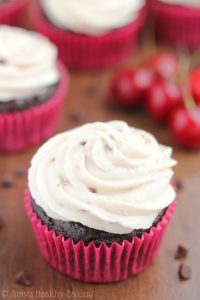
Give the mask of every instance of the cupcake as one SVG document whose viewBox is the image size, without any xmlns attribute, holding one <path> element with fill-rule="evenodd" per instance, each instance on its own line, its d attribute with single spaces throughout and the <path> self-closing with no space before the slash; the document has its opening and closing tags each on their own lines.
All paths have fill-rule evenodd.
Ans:
<svg viewBox="0 0 200 300">
<path fill-rule="evenodd" d="M 19 25 L 20 25 L 21 22 L 24 16 L 27 6 L 28 3 L 27 0 L 0 0 L 0 24 L 6 24 L 14 26 Z"/>
<path fill-rule="evenodd" d="M 31 32 L 20 28 L 3 25 L 0 28 L 0 122 L 0 151 L 11 152 L 25 149 L 43 141 L 49 137 L 54 133 L 59 115 L 60 108 L 65 96 L 68 80 L 64 67 L 57 60 L 57 48 L 44 37 L 37 33 Z"/>
<path fill-rule="evenodd" d="M 175 193 L 170 183 L 173 173 L 171 168 L 176 163 L 171 158 L 171 148 L 160 145 L 152 135 L 144 131 L 130 127 L 123 121 L 112 121 L 107 123 L 100 122 L 90 123 L 55 136 L 43 145 L 33 157 L 28 177 L 28 189 L 25 193 L 25 206 L 34 231 L 39 248 L 45 259 L 57 270 L 79 280 L 87 282 L 112 282 L 125 279 L 142 271 L 154 258 L 157 252 L 164 233 L 175 208 Z"/>
<path fill-rule="evenodd" d="M 151 0 L 151 9 L 154 15 L 155 19 L 156 34 L 159 39 L 176 46 L 183 47 L 191 49 L 198 49 L 200 45 L 200 0 Z"/>
<path fill-rule="evenodd" d="M 59 52 L 59 56 L 67 66 L 71 68 L 88 70 L 106 68 L 117 64 L 125 59 L 132 49 L 133 44 L 136 44 L 137 39 L 144 20 L 145 0 L 113 0 L 109 1 L 105 0 L 56 0 L 36 0 L 32 6 L 31 16 L 33 25 L 36 30 L 47 36 L 58 46 Z"/>
</svg>

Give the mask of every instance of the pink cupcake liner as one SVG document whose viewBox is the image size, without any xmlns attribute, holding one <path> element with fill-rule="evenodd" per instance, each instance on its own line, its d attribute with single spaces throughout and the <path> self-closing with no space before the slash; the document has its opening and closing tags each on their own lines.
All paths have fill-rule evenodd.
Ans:
<svg viewBox="0 0 200 300">
<path fill-rule="evenodd" d="M 56 235 L 55 230 L 49 230 L 46 225 L 43 225 L 41 221 L 37 216 L 32 207 L 30 193 L 28 188 L 25 193 L 25 207 L 33 228 L 38 246 L 43 256 L 50 264 L 54 268 L 58 271 L 68 275 L 76 279 L 86 282 L 97 282 L 101 283 L 106 282 L 113 282 L 123 280 L 140 272 L 152 262 L 157 253 L 165 231 L 173 213 L 174 213 L 176 202 L 175 200 L 168 208 L 162 219 L 157 225 L 156 227 L 152 227 L 149 233 L 144 233 L 141 238 L 135 237 L 133 238 L 132 243 L 126 240 L 121 244 L 114 242 L 108 247 L 103 241 L 98 247 L 91 241 L 86 247 L 83 241 L 79 241 L 76 245 L 71 238 L 65 240 L 62 234 Z"/>
<path fill-rule="evenodd" d="M 60 110 L 67 90 L 68 84 L 68 76 L 64 67 L 62 64 L 58 63 L 58 67 L 60 72 L 60 82 L 56 90 L 50 98 L 50 99 L 42 103 L 21 111 L 2 113 L 0 115 L 0 152 L 12 152 L 24 150 L 43 141 L 52 136 L 56 128 L 57 123 L 59 116 Z"/>
<path fill-rule="evenodd" d="M 188 6 L 172 5 L 166 4 L 156 0 L 151 1 L 151 9 L 153 13 L 155 18 L 156 34 L 159 39 L 176 46 L 185 47 L 192 49 L 199 48 L 200 46 L 200 8 L 192 8 Z"/>
<path fill-rule="evenodd" d="M 0 24 L 5 24 L 15 26 L 20 25 L 25 13 L 28 3 L 28 1 L 26 0 L 13 0 L 4 3 L 0 5 Z"/>
<path fill-rule="evenodd" d="M 128 25 L 104 35 L 96 37 L 82 34 L 78 34 L 67 30 L 63 30 L 56 27 L 47 20 L 42 11 L 39 0 L 34 1 L 30 11 L 33 26 L 36 30 L 47 36 L 50 40 L 56 44 L 59 50 L 59 58 L 69 67 L 75 69 L 82 69 L 86 70 L 106 68 L 120 63 L 128 56 L 137 40 L 141 28 L 144 21 L 145 9 L 144 9 L 139 13 L 138 18 Z"/>
</svg>

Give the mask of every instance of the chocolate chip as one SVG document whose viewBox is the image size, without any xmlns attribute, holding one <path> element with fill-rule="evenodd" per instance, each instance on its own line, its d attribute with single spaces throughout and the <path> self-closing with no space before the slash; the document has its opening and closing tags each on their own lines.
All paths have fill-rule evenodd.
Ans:
<svg viewBox="0 0 200 300">
<path fill-rule="evenodd" d="M 179 273 L 179 278 L 182 280 L 187 280 L 191 278 L 191 272 L 192 274 L 191 268 L 190 266 L 185 264 L 181 264 L 179 268 L 178 275 Z"/>
<path fill-rule="evenodd" d="M 188 249 L 187 249 L 184 247 L 180 245 L 177 247 L 177 249 L 174 257 L 176 258 L 174 259 L 179 259 L 186 258 L 188 254 Z"/>
<path fill-rule="evenodd" d="M 72 113 L 71 111 L 70 118 L 70 119 L 76 122 L 82 121 L 84 119 L 85 115 L 85 111 L 80 109 L 78 109 L 74 110 Z"/>
<path fill-rule="evenodd" d="M 179 179 L 178 178 L 175 182 L 175 186 L 178 192 L 179 191 L 183 189 L 183 184 L 181 180 Z"/>
<path fill-rule="evenodd" d="M 26 170 L 24 166 L 23 165 L 19 165 L 18 167 L 17 165 L 16 172 L 15 173 L 16 177 L 22 177 L 26 175 Z"/>
<path fill-rule="evenodd" d="M 85 146 L 86 142 L 87 141 L 82 141 L 80 144 L 81 146 Z"/>
<path fill-rule="evenodd" d="M 2 217 L 0 215 L 0 230 L 3 229 L 3 228 L 5 224 L 5 223 Z"/>
<path fill-rule="evenodd" d="M 91 187 L 89 188 L 90 192 L 95 193 L 97 193 L 97 190 L 93 187 Z"/>
<path fill-rule="evenodd" d="M 9 188 L 13 186 L 14 182 L 14 180 L 13 176 L 9 175 L 5 175 L 3 179 L 1 181 L 1 186 L 5 188 Z"/>
<path fill-rule="evenodd" d="M 22 271 L 18 273 L 15 277 L 15 282 L 21 285 L 26 286 L 31 286 L 32 284 L 32 283 L 29 277 L 25 271 Z"/>
</svg>

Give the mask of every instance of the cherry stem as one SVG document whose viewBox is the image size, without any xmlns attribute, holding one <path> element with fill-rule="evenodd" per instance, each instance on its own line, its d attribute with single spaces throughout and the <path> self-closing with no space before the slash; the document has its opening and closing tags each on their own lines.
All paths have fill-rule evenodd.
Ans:
<svg viewBox="0 0 200 300">
<path fill-rule="evenodd" d="M 189 56 L 188 53 L 185 53 L 181 52 L 180 55 L 180 69 L 179 76 L 176 77 L 176 83 L 183 84 L 184 84 L 183 94 L 184 104 L 187 109 L 190 109 L 196 106 L 195 102 L 192 95 L 190 84 L 188 81 L 191 67 L 192 61 Z"/>
</svg>

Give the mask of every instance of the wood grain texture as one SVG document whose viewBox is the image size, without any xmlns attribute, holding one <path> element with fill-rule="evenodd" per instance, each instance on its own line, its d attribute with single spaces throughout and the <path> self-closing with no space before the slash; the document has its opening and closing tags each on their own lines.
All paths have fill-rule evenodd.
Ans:
<svg viewBox="0 0 200 300">
<path fill-rule="evenodd" d="M 136 277 L 114 284 L 86 284 L 76 281 L 53 270 L 44 260 L 37 249 L 32 230 L 24 209 L 23 195 L 26 184 L 26 177 L 15 179 L 14 186 L 10 188 L 0 188 L 0 214 L 5 220 L 5 226 L 0 232 L 0 298 L 5 299 L 99 299 L 119 299 L 127 300 L 131 299 L 144 300 L 200 300 L 200 236 L 199 232 L 200 224 L 199 212 L 200 208 L 200 152 L 187 152 L 174 144 L 166 128 L 160 127 L 152 122 L 144 112 L 140 111 L 126 113 L 109 105 L 107 101 L 107 93 L 112 71 L 90 74 L 80 73 L 71 73 L 71 84 L 69 96 L 66 100 L 58 131 L 63 131 L 86 122 L 100 120 L 104 121 L 115 119 L 125 120 L 130 124 L 152 132 L 160 142 L 174 147 L 174 158 L 178 160 L 178 164 L 175 170 L 175 177 L 181 180 L 183 184 L 183 190 L 179 192 L 177 210 L 167 231 L 158 256 L 153 264 Z M 37 148 L 22 153 L 9 155 L 0 155 L 0 180 L 6 174 L 14 174 L 18 165 L 23 164 L 28 169 L 30 160 Z M 178 269 L 180 262 L 174 259 L 174 254 L 179 243 L 189 248 L 189 255 L 186 261 L 192 266 L 192 277 L 189 281 L 181 282 L 178 277 Z M 31 277 L 33 282 L 31 287 L 18 286 L 14 281 L 15 274 L 22 270 L 26 270 Z M 73 116 L 75 111 L 78 115 L 81 108 L 81 118 L 78 122 Z"/>
</svg>

